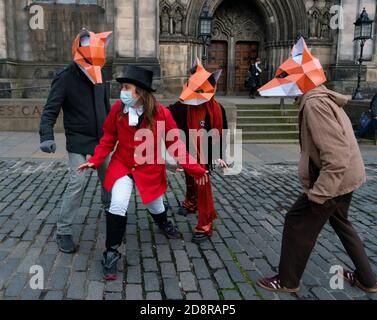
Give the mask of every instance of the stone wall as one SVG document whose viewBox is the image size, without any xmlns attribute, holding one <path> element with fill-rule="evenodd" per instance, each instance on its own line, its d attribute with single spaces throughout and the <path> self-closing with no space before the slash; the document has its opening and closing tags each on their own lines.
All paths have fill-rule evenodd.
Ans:
<svg viewBox="0 0 377 320">
<path fill-rule="evenodd" d="M 333 50 L 333 62 L 330 66 L 329 71 L 329 86 L 335 90 L 344 93 L 351 94 L 355 91 L 357 84 L 358 62 L 360 51 L 360 46 L 359 42 L 353 41 L 354 37 L 354 27 L 353 23 L 358 17 L 362 11 L 363 7 L 365 7 L 370 19 L 375 19 L 377 7 L 376 0 L 341 0 L 340 3 L 344 9 L 344 29 L 339 30 L 335 50 Z M 368 40 L 365 45 L 364 53 L 363 57 L 365 61 L 362 74 L 362 92 L 365 98 L 370 98 L 377 93 L 377 40 L 375 35 L 377 28 L 376 23 L 374 25 L 374 35 L 373 40 Z"/>
<path fill-rule="evenodd" d="M 0 99 L 0 131 L 14 131 L 37 132 L 39 131 L 40 117 L 46 101 L 45 99 Z M 227 117 L 230 128 L 236 128 L 237 112 L 236 106 L 231 104 L 225 104 L 224 107 L 227 113 Z M 63 115 L 61 111 L 55 127 L 55 132 L 64 132 L 62 117 Z M 167 106 L 170 104 L 175 102 L 175 99 L 159 99 L 162 104 Z M 114 103 L 115 99 L 110 102 Z"/>
<path fill-rule="evenodd" d="M 173 44 L 165 43 L 160 45 L 160 52 L 161 74 L 163 81 L 164 95 L 168 97 L 173 96 L 177 97 L 181 91 L 184 84 L 187 80 L 188 75 L 191 67 L 191 62 L 190 64 L 192 54 L 190 53 L 193 46 L 187 43 L 177 44 L 178 43 Z"/>
<path fill-rule="evenodd" d="M 202 49 L 198 34 L 198 26 L 199 18 L 204 2 L 199 0 L 100 0 L 97 5 L 41 4 L 44 9 L 45 30 L 32 30 L 29 25 L 31 0 L 18 0 L 10 1 L 0 0 L 0 98 L 39 98 L 47 96 L 51 80 L 55 72 L 65 66 L 71 59 L 71 47 L 73 39 L 82 27 L 86 27 L 96 32 L 114 30 L 113 38 L 108 49 L 108 62 L 105 68 L 107 79 L 115 78 L 123 71 L 125 64 L 132 63 L 151 69 L 155 74 L 155 87 L 162 93 L 168 96 L 178 96 L 193 61 L 202 55 Z M 258 12 L 258 19 L 250 19 L 258 25 L 246 24 L 251 28 L 246 33 L 253 35 L 253 31 L 262 30 L 257 35 L 261 45 L 259 53 L 264 60 L 265 68 L 265 81 L 274 76 L 276 69 L 289 54 L 295 38 L 300 34 L 306 37 L 314 55 L 319 57 L 328 75 L 329 87 L 344 93 L 352 93 L 356 87 L 357 71 L 358 44 L 353 42 L 353 24 L 364 5 L 372 19 L 376 15 L 376 0 L 254 0 L 245 2 Z M 368 41 L 365 50 L 365 67 L 363 71 L 363 89 L 367 97 L 371 97 L 377 90 L 377 41 L 375 36 L 373 41 Z M 341 30 L 328 30 L 330 6 L 338 2 L 344 6 L 345 20 L 345 28 Z M 225 34 L 231 45 L 239 35 L 237 28 L 228 28 L 232 23 L 229 17 L 222 17 L 223 23 L 217 23 L 214 36 L 221 37 Z M 224 5 L 224 0 L 208 0 L 210 14 L 214 14 Z M 112 92 L 113 97 L 118 95 L 118 86 L 114 85 Z M 228 68 L 235 68 L 234 59 L 229 59 Z M 228 70 L 228 78 L 233 76 L 232 70 Z M 230 87 L 235 81 L 229 80 Z M 11 88 L 17 90 L 7 91 Z"/>
<path fill-rule="evenodd" d="M 32 15 L 29 10 L 35 3 L 29 0 L 20 0 L 10 1 L 0 0 L 0 32 L 0 54 L 0 98 L 28 98 L 47 97 L 51 81 L 56 71 L 61 69 L 72 60 L 71 50 L 73 41 L 78 32 L 84 27 L 95 32 L 114 31 L 113 37 L 107 49 L 107 64 L 105 69 L 107 81 L 114 78 L 123 72 L 125 64 L 132 63 L 148 68 L 154 71 L 156 79 L 155 87 L 159 87 L 161 82 L 160 75 L 158 36 L 158 2 L 154 0 L 102 0 L 92 5 L 36 3 L 43 7 L 44 29 L 32 29 L 29 24 Z M 118 88 L 115 84 L 112 94 L 118 97 Z M 1 90 L 11 88 L 17 90 L 7 91 Z"/>
<path fill-rule="evenodd" d="M 0 131 L 15 131 L 38 132 L 39 128 L 40 117 L 46 100 L 40 99 L 0 99 Z M 63 125 L 62 116 L 60 116 L 56 124 L 55 132 L 63 132 Z"/>
<path fill-rule="evenodd" d="M 56 72 L 61 69 L 72 60 L 72 44 L 75 37 L 82 27 L 98 32 L 113 30 L 113 24 L 112 17 L 107 14 L 106 8 L 111 11 L 112 0 L 106 1 L 106 6 L 94 5 L 52 4 L 36 3 L 43 8 L 42 16 L 44 21 L 43 29 L 32 29 L 29 23 L 34 14 L 30 12 L 35 2 L 24 0 L 17 0 L 13 1 L 0 1 L 0 15 L 4 13 L 5 19 L 0 19 L 0 29 L 6 27 L 6 56 L 0 62 L 0 87 L 16 89 L 12 91 L 0 91 L 0 98 L 30 98 L 47 97 L 51 80 Z M 111 41 L 107 51 L 110 63 L 114 54 L 114 41 Z M 2 54 L 4 46 L 0 35 L 0 57 Z M 107 67 L 107 72 L 111 74 L 111 68 Z"/>
</svg>

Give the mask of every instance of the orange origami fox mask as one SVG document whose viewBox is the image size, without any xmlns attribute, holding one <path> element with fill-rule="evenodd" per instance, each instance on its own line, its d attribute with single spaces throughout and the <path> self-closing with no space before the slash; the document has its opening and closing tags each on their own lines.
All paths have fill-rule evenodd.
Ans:
<svg viewBox="0 0 377 320">
<path fill-rule="evenodd" d="M 218 70 L 213 73 L 206 71 L 201 62 L 200 59 L 197 58 L 192 70 L 195 70 L 190 77 L 187 83 L 184 85 L 183 90 L 179 98 L 182 103 L 188 105 L 200 105 L 206 102 L 210 101 L 215 94 L 216 90 L 216 85 L 221 75 L 222 69 Z"/>
<path fill-rule="evenodd" d="M 103 82 L 102 77 L 101 70 L 104 65 L 106 61 L 106 48 L 110 40 L 111 32 L 105 32 L 96 34 L 92 32 L 85 29 L 82 29 L 75 39 L 72 50 L 73 59 L 76 63 L 91 81 L 95 84 L 100 84 Z"/>
<path fill-rule="evenodd" d="M 261 96 L 276 96 L 280 97 L 289 96 L 293 97 L 302 95 L 326 82 L 326 77 L 320 61 L 311 54 L 302 36 L 294 46 L 292 52 L 292 57 L 286 60 L 278 69 L 276 73 L 276 77 L 258 90 Z"/>
</svg>

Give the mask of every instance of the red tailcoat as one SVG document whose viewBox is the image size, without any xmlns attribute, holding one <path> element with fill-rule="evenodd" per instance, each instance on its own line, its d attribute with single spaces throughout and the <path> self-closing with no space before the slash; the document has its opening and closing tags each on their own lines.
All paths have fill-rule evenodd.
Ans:
<svg viewBox="0 0 377 320">
<path fill-rule="evenodd" d="M 136 185 L 140 193 L 143 204 L 146 204 L 157 199 L 166 192 L 167 188 L 166 167 L 160 155 L 159 148 L 161 141 L 169 130 L 178 130 L 175 122 L 169 110 L 162 105 L 158 104 L 158 110 L 152 130 L 153 134 L 153 139 L 150 143 L 146 143 L 139 130 L 135 127 L 129 126 L 128 114 L 124 114 L 123 120 L 119 120 L 119 113 L 124 111 L 122 110 L 122 104 L 119 99 L 113 106 L 109 115 L 104 124 L 104 134 L 96 148 L 93 156 L 87 161 L 93 164 L 97 168 L 113 150 L 118 141 L 118 144 L 110 162 L 103 187 L 110 192 L 114 184 L 118 179 L 130 174 L 132 174 Z M 195 178 L 201 177 L 206 171 L 186 152 L 186 147 L 181 141 L 176 139 L 175 141 L 164 141 L 167 148 L 174 143 L 174 149 L 179 150 L 172 155 L 175 159 L 189 175 Z M 147 159 L 145 154 L 136 154 L 141 149 L 142 144 L 154 150 Z M 144 164 L 138 164 L 143 156 L 148 162 Z M 145 121 L 143 120 L 139 129 L 146 129 Z M 160 127 L 157 126 L 157 122 L 160 122 Z"/>
</svg>

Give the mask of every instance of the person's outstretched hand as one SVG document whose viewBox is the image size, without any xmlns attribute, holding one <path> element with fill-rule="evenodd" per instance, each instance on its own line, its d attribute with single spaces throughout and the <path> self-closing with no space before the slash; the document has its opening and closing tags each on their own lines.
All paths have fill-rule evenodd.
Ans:
<svg viewBox="0 0 377 320">
<path fill-rule="evenodd" d="M 209 177 L 208 175 L 209 171 L 206 171 L 205 174 L 204 174 L 199 178 L 195 179 L 195 182 L 200 186 L 204 185 L 209 182 Z"/>
<path fill-rule="evenodd" d="M 229 168 L 225 161 L 221 159 L 217 159 L 217 162 L 220 167 L 220 168 L 224 169 L 228 169 Z"/>
<path fill-rule="evenodd" d="M 94 164 L 92 163 L 86 162 L 88 163 L 85 163 L 81 165 L 77 168 L 77 171 L 80 172 L 80 173 L 89 168 L 94 168 Z"/>
</svg>

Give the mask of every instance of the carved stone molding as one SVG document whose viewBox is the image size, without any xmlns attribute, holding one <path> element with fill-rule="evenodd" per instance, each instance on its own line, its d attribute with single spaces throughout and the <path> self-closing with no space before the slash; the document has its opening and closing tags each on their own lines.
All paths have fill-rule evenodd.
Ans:
<svg viewBox="0 0 377 320">
<path fill-rule="evenodd" d="M 167 37 L 172 35 L 177 36 L 181 36 L 185 34 L 185 25 L 187 13 L 186 7 L 180 0 L 176 0 L 172 2 L 167 0 L 160 0 L 159 4 L 160 6 L 160 33 L 162 37 Z"/>
<path fill-rule="evenodd" d="M 262 28 L 263 24 L 255 13 L 245 3 L 235 7 L 233 4 L 224 3 L 215 13 L 213 23 L 213 40 L 227 40 L 231 37 L 238 41 L 263 41 L 263 32 Z"/>
<path fill-rule="evenodd" d="M 308 35 L 309 39 L 328 41 L 331 41 L 333 37 L 331 28 L 330 23 L 332 16 L 330 12 L 331 6 L 334 4 L 333 1 L 326 1 L 324 5 L 321 6 L 320 0 L 314 0 L 312 7 L 310 7 L 307 13 L 308 15 Z"/>
</svg>

